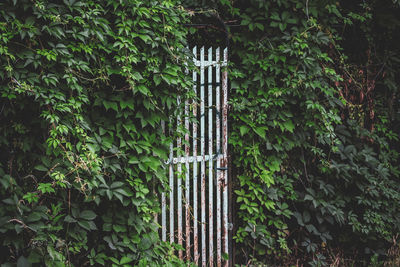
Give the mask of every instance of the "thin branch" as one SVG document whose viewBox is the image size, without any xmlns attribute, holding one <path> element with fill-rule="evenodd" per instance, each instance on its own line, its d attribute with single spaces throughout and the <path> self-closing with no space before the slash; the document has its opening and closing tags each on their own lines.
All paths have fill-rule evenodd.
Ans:
<svg viewBox="0 0 400 267">
<path fill-rule="evenodd" d="M 13 219 L 11 219 L 7 222 L 11 223 L 12 222 L 16 222 L 22 225 L 23 227 L 28 229 L 34 232 L 37 232 L 32 228 L 30 227 L 20 220 L 15 218 Z"/>
</svg>

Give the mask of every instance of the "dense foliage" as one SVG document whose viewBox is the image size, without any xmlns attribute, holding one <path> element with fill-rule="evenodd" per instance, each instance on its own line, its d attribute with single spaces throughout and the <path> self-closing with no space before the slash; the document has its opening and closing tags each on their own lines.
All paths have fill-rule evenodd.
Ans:
<svg viewBox="0 0 400 267">
<path fill-rule="evenodd" d="M 174 109 L 177 93 L 187 87 L 179 48 L 184 48 L 186 28 L 182 26 L 187 14 L 173 1 L 81 1 L 77 0 L 49 1 L 9 0 L 0 3 L 0 178 L 1 185 L 0 228 L 0 262 L 7 266 L 17 262 L 19 266 L 29 266 L 28 262 L 51 266 L 80 266 L 99 264 L 118 266 L 161 264 L 173 264 L 175 260 L 168 247 L 160 243 L 154 218 L 159 211 L 157 193 L 165 187 L 165 174 L 161 163 L 167 158 L 169 140 L 164 137 L 160 124 Z"/>
<path fill-rule="evenodd" d="M 0 262 L 6 266 L 28 266 L 32 263 L 50 266 L 80 266 L 100 264 L 118 266 L 179 265 L 170 245 L 160 242 L 154 217 L 159 211 L 159 193 L 167 189 L 164 163 L 170 141 L 162 131 L 161 120 L 169 121 L 176 110 L 176 96 L 186 94 L 185 88 L 191 88 L 185 75 L 184 50 L 187 40 L 197 44 L 229 46 L 230 111 L 229 132 L 233 190 L 233 256 L 236 264 L 265 263 L 281 266 L 326 266 L 360 266 L 377 263 L 383 257 L 399 255 L 400 247 L 390 247 L 400 231 L 399 115 L 400 51 L 396 38 L 400 35 L 399 2 L 387 0 L 345 1 L 245 0 L 204 0 L 100 1 L 61 0 L 55 1 L 6 0 L 0 3 L 0 253 Z"/>
<path fill-rule="evenodd" d="M 208 7 L 191 3 L 201 18 L 220 18 L 209 26 L 208 32 L 219 26 L 219 20 L 224 20 L 229 32 L 231 66 L 230 71 L 231 86 L 230 99 L 231 104 L 230 139 L 235 188 L 234 221 L 234 239 L 237 243 L 234 256 L 237 263 L 273 263 L 283 266 L 302 264 L 317 266 L 331 264 L 362 266 L 384 255 L 400 231 L 400 191 L 398 146 L 399 134 L 398 94 L 400 51 L 395 41 L 400 32 L 399 5 L 388 1 L 291 1 L 253 1 L 208 1 Z M 217 35 L 224 43 L 224 35 L 214 30 L 214 39 Z M 207 31 L 194 25 L 203 38 Z"/>
</svg>

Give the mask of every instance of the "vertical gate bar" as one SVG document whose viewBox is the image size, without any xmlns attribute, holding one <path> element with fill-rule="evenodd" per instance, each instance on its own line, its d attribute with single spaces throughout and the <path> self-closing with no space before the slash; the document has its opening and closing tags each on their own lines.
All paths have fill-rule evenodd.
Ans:
<svg viewBox="0 0 400 267">
<path fill-rule="evenodd" d="M 216 144 L 217 168 L 216 175 L 217 179 L 216 200 L 217 231 L 217 267 L 221 267 L 221 182 L 223 173 L 220 169 L 221 166 L 220 161 L 221 146 L 220 137 L 220 129 L 221 131 L 220 124 L 221 123 L 220 116 L 221 112 L 220 107 L 220 85 L 219 87 L 220 79 L 220 49 L 219 46 L 216 50 L 216 63 L 217 61 L 216 70 Z"/>
<path fill-rule="evenodd" d="M 169 217 L 170 239 L 170 243 L 174 243 L 174 176 L 173 171 L 174 173 L 173 166 L 173 142 L 171 142 L 170 147 L 169 167 L 169 182 L 170 190 L 169 209 Z"/>
<path fill-rule="evenodd" d="M 162 233 L 162 241 L 166 242 L 166 197 L 165 192 L 162 192 L 161 200 L 162 204 L 162 213 L 161 217 Z M 162 121 L 161 123 L 162 131 L 164 134 L 165 136 L 165 121 Z"/>
<path fill-rule="evenodd" d="M 201 249 L 202 251 L 201 255 L 202 261 L 202 266 L 206 266 L 206 226 L 205 222 L 206 216 L 206 206 L 205 208 L 206 203 L 205 186 L 206 186 L 205 179 L 205 118 L 204 120 L 205 114 L 205 105 L 204 100 L 205 102 L 204 87 L 205 78 L 204 71 L 204 45 L 200 50 L 200 120 L 201 128 L 200 132 L 201 138 L 201 154 L 202 158 L 201 163 L 201 237 L 202 245 Z"/>
<path fill-rule="evenodd" d="M 189 106 L 188 99 L 185 99 L 184 108 L 184 115 L 185 123 L 184 121 L 185 129 L 185 143 L 184 147 L 185 153 L 185 234 L 186 254 L 186 258 L 189 262 L 190 260 L 190 209 L 189 211 L 190 203 L 190 191 L 189 168 L 189 117 L 188 119 L 189 113 Z M 188 75 L 187 60 L 185 63 L 185 74 Z M 189 49 L 189 47 L 186 48 Z"/>
<path fill-rule="evenodd" d="M 177 166 L 177 210 L 178 238 L 178 244 L 182 246 L 183 242 L 182 225 L 182 175 L 182 167 L 181 163 L 178 163 Z M 178 107 L 179 109 L 177 119 L 177 127 L 178 131 L 177 131 L 179 136 L 177 139 L 177 157 L 181 157 L 181 145 L 182 141 L 180 135 L 181 129 L 181 117 L 180 112 L 181 100 L 179 96 L 178 95 L 177 101 Z M 179 257 L 182 261 L 183 257 L 183 251 L 179 249 L 178 255 L 179 253 Z"/>
<path fill-rule="evenodd" d="M 199 255 L 198 250 L 198 211 L 197 198 L 198 194 L 197 189 L 197 170 L 198 164 L 196 160 L 193 163 L 193 230 L 194 258 L 194 262 L 197 266 L 198 264 Z M 197 141 L 197 130 L 198 126 L 196 120 L 197 122 L 197 100 L 193 107 L 193 114 L 195 121 L 193 124 L 193 156 L 196 157 L 198 152 Z M 197 96 L 197 72 L 193 70 L 193 90 L 195 95 Z M 196 45 L 193 49 L 194 61 L 197 62 L 197 48 Z"/>
<path fill-rule="evenodd" d="M 228 139 L 227 133 L 228 135 L 227 114 L 228 109 L 227 96 L 228 92 L 227 87 L 227 62 L 228 52 L 226 47 L 223 52 L 224 62 L 225 70 L 224 68 L 222 79 L 223 100 L 222 125 L 222 131 L 223 137 L 222 141 L 223 157 L 223 162 L 222 167 L 227 168 L 228 152 Z M 228 234 L 229 230 L 228 219 L 228 192 L 227 188 L 228 184 L 228 177 L 227 170 L 224 170 L 223 193 L 223 223 L 224 249 L 224 253 L 229 254 Z M 226 260 L 224 265 L 229 267 L 229 262 L 230 261 Z"/>
<path fill-rule="evenodd" d="M 162 229 L 162 241 L 166 242 L 166 196 L 164 192 L 162 194 L 162 223 L 161 221 Z"/>
<path fill-rule="evenodd" d="M 189 104 L 187 100 L 185 102 L 185 131 L 186 129 L 185 138 L 185 154 L 186 158 L 185 163 L 185 212 L 186 210 L 185 218 L 186 234 L 185 232 L 186 240 L 185 238 L 186 246 L 186 260 L 190 262 L 190 256 L 191 254 L 190 249 L 191 245 L 190 240 L 190 191 L 189 165 L 189 111 Z"/>
<path fill-rule="evenodd" d="M 214 251 L 213 250 L 213 234 L 214 236 L 213 227 L 213 183 L 213 137 L 212 139 L 213 133 L 213 118 L 212 113 L 213 115 L 212 108 L 213 110 L 212 103 L 213 103 L 212 98 L 213 97 L 212 90 L 212 70 L 213 66 L 211 64 L 208 68 L 208 134 L 209 170 L 208 176 L 209 200 L 209 229 L 208 227 L 209 233 L 209 266 L 214 266 L 213 255 Z M 212 46 L 208 50 L 208 61 L 212 63 Z"/>
<path fill-rule="evenodd" d="M 189 103 L 187 98 L 185 101 L 185 108 L 184 112 L 185 120 L 185 158 L 185 201 L 185 228 L 186 260 L 190 262 L 190 254 L 191 256 L 190 249 L 190 190 L 189 167 L 189 113 Z M 187 61 L 186 63 L 185 74 L 188 75 Z M 189 58 L 186 59 L 189 60 Z"/>
</svg>

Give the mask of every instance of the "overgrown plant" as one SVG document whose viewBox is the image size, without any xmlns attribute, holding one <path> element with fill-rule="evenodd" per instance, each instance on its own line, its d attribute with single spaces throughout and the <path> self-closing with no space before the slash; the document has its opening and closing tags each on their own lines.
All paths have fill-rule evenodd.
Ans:
<svg viewBox="0 0 400 267">
<path fill-rule="evenodd" d="M 335 24 L 357 28 L 360 23 L 371 22 L 373 2 L 357 8 L 330 1 L 300 3 L 296 1 L 251 1 L 251 6 L 235 2 L 231 11 L 248 30 L 232 28 L 232 53 L 236 60 L 232 78 L 231 101 L 233 109 L 231 142 L 237 177 L 236 203 L 239 226 L 234 237 L 239 243 L 247 244 L 238 254 L 239 260 L 264 259 L 268 262 L 287 264 L 298 262 L 318 266 L 328 264 L 326 249 L 338 247 L 349 251 L 344 256 L 367 262 L 373 254 L 384 255 L 392 237 L 399 231 L 399 207 L 398 153 L 393 146 L 398 140 L 398 134 L 391 130 L 388 119 L 387 99 L 380 97 L 396 92 L 397 88 L 385 87 L 382 82 L 393 80 L 398 74 L 391 73 L 392 78 L 384 79 L 374 65 L 378 65 L 387 71 L 383 64 L 393 64 L 395 60 L 368 57 L 368 50 L 379 44 L 376 39 L 370 39 L 370 47 L 365 48 L 365 62 L 356 61 L 345 54 L 355 55 L 349 48 L 346 52 L 346 35 L 342 36 Z M 353 105 L 349 94 L 343 95 L 351 70 L 348 66 L 349 61 L 356 65 L 365 64 L 352 81 L 361 87 L 352 94 L 366 94 L 360 103 L 364 110 L 349 111 Z M 395 53 L 398 58 L 398 50 L 394 49 L 380 53 Z M 381 91 L 374 90 L 375 82 Z M 378 121 L 374 116 L 379 116 L 384 120 Z"/>
<path fill-rule="evenodd" d="M 237 263 L 267 263 L 282 266 L 299 265 L 323 266 L 334 263 L 336 257 L 331 257 L 331 250 L 360 266 L 367 265 L 377 254 L 379 260 L 384 255 L 400 225 L 398 153 L 395 148 L 398 144 L 397 85 L 399 81 L 399 50 L 392 45 L 394 36 L 399 33 L 398 4 L 390 2 L 366 1 L 362 3 L 343 1 L 299 1 L 285 0 L 263 1 L 259 0 L 241 1 L 191 1 L 187 3 L 195 15 L 193 29 L 204 38 L 208 34 L 226 44 L 224 30 L 228 29 L 230 58 L 230 138 L 235 202 L 233 206 L 234 222 L 235 257 Z M 201 24 L 202 19 L 212 25 Z"/>
<path fill-rule="evenodd" d="M 339 262 L 360 266 L 379 265 L 388 256 L 387 264 L 396 263 L 397 247 L 386 253 L 400 226 L 399 133 L 398 95 L 400 52 L 395 38 L 400 32 L 398 1 L 369 0 L 358 3 L 353 1 L 237 0 L 184 0 L 186 11 L 177 0 L 81 1 L 77 0 L 49 1 L 8 0 L 0 3 L 0 183 L 0 233 L 0 262 L 7 266 L 35 264 L 53 266 L 111 265 L 115 266 L 180 265 L 170 245 L 160 242 L 153 217 L 159 212 L 158 193 L 167 189 L 162 162 L 166 161 L 169 141 L 161 128 L 161 120 L 168 121 L 176 111 L 176 96 L 186 94 L 185 88 L 191 88 L 184 71 L 187 30 L 191 32 L 191 39 L 229 45 L 230 148 L 234 191 L 234 261 L 245 264 L 275 264 L 281 266 L 334 266 Z"/>
<path fill-rule="evenodd" d="M 186 29 L 182 25 L 186 19 L 186 13 L 175 0 L 159 1 L 95 1 L 66 0 L 62 1 L 46 1 L 10 0 L 0 2 L 0 183 L 0 194 L 2 203 L 0 207 L 0 262 L 5 266 L 27 266 L 33 263 L 50 266 L 76 266 L 97 265 L 118 266 L 179 265 L 169 246 L 160 242 L 154 217 L 159 211 L 158 193 L 166 190 L 164 162 L 167 158 L 169 139 L 163 134 L 160 123 L 174 113 L 178 94 L 184 95 L 189 85 L 183 70 L 185 56 L 181 51 L 186 45 Z"/>
</svg>

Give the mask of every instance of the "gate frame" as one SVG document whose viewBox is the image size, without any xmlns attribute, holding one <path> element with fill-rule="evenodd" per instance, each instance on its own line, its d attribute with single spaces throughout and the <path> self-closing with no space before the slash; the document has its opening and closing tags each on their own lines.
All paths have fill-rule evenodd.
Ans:
<svg viewBox="0 0 400 267">
<path fill-rule="evenodd" d="M 221 61 L 219 46 L 215 51 L 215 60 L 212 60 L 213 52 L 212 46 L 208 50 L 208 57 L 205 61 L 204 46 L 200 48 L 200 60 L 197 59 L 197 48 L 196 45 L 193 49 L 193 59 L 195 66 L 200 68 L 200 92 L 197 89 L 197 69 L 192 72 L 193 90 L 196 95 L 200 93 L 200 155 L 198 155 L 198 122 L 193 122 L 192 151 L 194 155 L 190 156 L 189 133 L 189 101 L 185 100 L 184 117 L 184 123 L 179 114 L 177 118 L 177 128 L 184 124 L 186 131 L 185 135 L 184 156 L 174 157 L 173 153 L 174 147 L 172 142 L 170 146 L 170 152 L 168 164 L 169 172 L 169 243 L 175 243 L 175 230 L 177 230 L 177 241 L 179 245 L 183 246 L 183 233 L 182 222 L 185 221 L 186 260 L 193 260 L 197 266 L 200 256 L 202 266 L 214 266 L 214 222 L 213 216 L 216 215 L 216 266 L 230 266 L 232 262 L 231 249 L 229 245 L 231 239 L 229 218 L 231 219 L 230 204 L 228 160 L 228 77 L 227 69 L 228 57 L 228 48 L 223 48 L 223 57 Z M 161 203 L 162 207 L 161 226 L 161 237 L 163 241 L 167 241 L 167 194 L 162 192 Z M 205 96 L 205 71 L 206 67 L 208 71 L 208 154 L 205 154 L 205 128 Z M 209 256 L 206 255 L 207 246 L 206 241 L 207 229 L 206 222 L 206 162 L 208 162 L 208 186 L 208 196 L 210 200 L 214 198 L 213 192 L 216 191 L 216 210 L 214 210 L 215 201 L 209 201 L 208 210 L 209 220 L 213 222 L 208 224 L 208 246 Z M 185 219 L 183 219 L 182 206 L 182 177 L 177 177 L 177 188 L 174 187 L 174 164 L 178 173 L 182 174 L 182 164 L 185 164 Z M 200 174 L 201 190 L 200 195 L 201 216 L 199 224 L 197 207 L 199 209 L 197 186 L 193 186 L 193 203 L 190 202 L 190 182 L 193 181 L 193 185 L 197 185 L 198 181 L 197 176 L 199 162 L 200 164 Z M 212 106 L 213 92 L 215 92 L 215 104 L 216 116 L 214 120 Z M 201 254 L 199 250 L 198 227 L 200 223 L 201 231 Z M 181 151 L 182 143 L 182 137 L 177 137 L 176 147 Z M 213 123 L 216 124 L 215 154 L 213 150 L 214 143 L 213 134 Z M 194 105 L 192 114 L 196 119 L 198 106 Z M 193 220 L 191 225 L 190 214 L 191 203 L 193 208 Z M 215 68 L 215 88 L 212 82 L 214 66 Z M 179 258 L 183 260 L 183 250 L 178 251 Z M 222 253 L 230 255 L 228 259 L 223 260 Z M 189 163 L 193 163 L 192 175 L 191 177 Z M 191 243 L 190 235 L 193 231 L 193 243 Z M 173 207 L 177 201 L 177 212 Z M 176 104 L 181 105 L 179 96 Z M 216 180 L 216 186 L 214 186 L 214 172 Z M 216 169 L 212 164 L 216 160 Z M 177 229 L 175 225 L 175 219 L 177 219 Z M 177 199 L 174 199 L 175 190 Z M 165 122 L 163 128 L 165 132 Z M 191 249 L 193 245 L 193 255 Z"/>
</svg>

